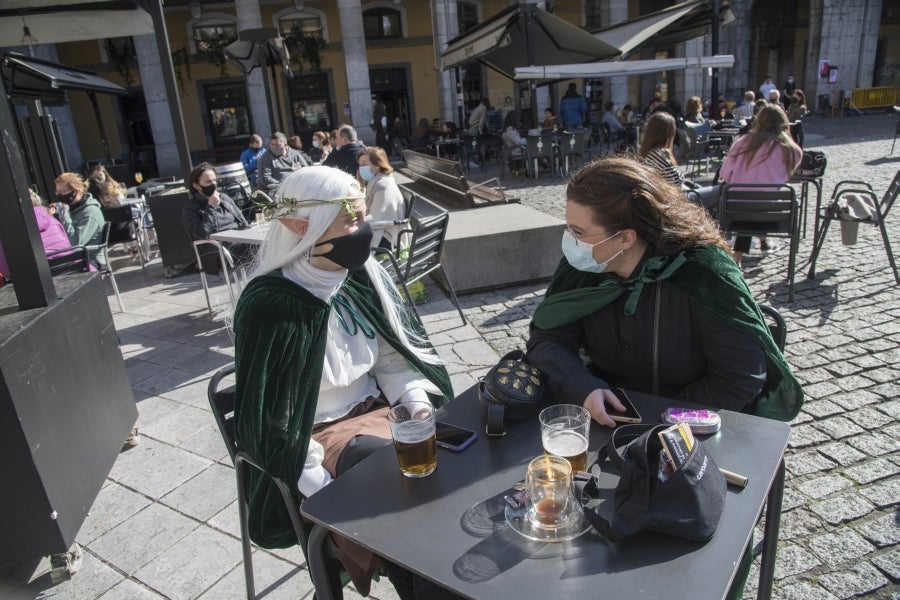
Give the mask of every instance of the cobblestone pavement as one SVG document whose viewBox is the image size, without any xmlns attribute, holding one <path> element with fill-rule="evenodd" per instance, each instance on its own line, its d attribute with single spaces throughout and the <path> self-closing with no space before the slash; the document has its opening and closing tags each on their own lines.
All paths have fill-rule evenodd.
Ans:
<svg viewBox="0 0 900 600">
<path fill-rule="evenodd" d="M 57 598 L 64 600 L 237 599 L 245 596 L 233 469 L 208 407 L 205 390 L 211 373 L 233 360 L 233 347 L 221 311 L 211 320 L 197 274 L 165 279 L 158 259 L 144 270 L 119 253 L 113 262 L 127 312 L 120 313 L 113 297 L 108 295 L 139 414 L 142 443 L 120 455 L 76 538 L 84 550 L 83 568 L 72 580 L 53 585 L 46 558 L 0 568 L 0 599 Z M 787 461 L 787 483 L 776 572 L 776 597 L 785 599 L 900 598 L 900 528 L 897 509 L 900 492 L 898 345 L 900 341 L 900 287 L 895 285 L 876 229 L 862 226 L 858 246 L 844 247 L 833 228 L 820 260 L 816 281 L 806 281 L 804 268 L 798 268 L 795 302 L 787 303 L 785 253 L 747 255 L 747 278 L 756 297 L 778 308 L 788 321 L 787 357 L 805 387 L 808 402 L 794 423 Z M 456 392 L 469 388 L 505 351 L 523 346 L 530 316 L 545 291 L 544 283 L 461 296 L 470 324 L 462 327 L 454 306 L 429 284 L 431 301 L 419 307 L 432 340 L 448 366 Z M 808 121 L 807 147 L 823 149 L 830 159 L 824 185 L 826 196 L 839 179 L 868 179 L 881 192 L 900 166 L 900 151 L 888 157 L 894 126 L 892 114 Z M 312 598 L 312 586 L 298 548 L 275 551 L 254 550 L 256 590 L 268 600 Z M 516 180 L 510 183 L 526 205 L 563 217 L 563 187 L 559 180 L 549 183 Z M 389 583 L 379 582 L 371 593 L 378 600 L 398 598 Z M 888 221 L 897 245 L 900 216 L 896 210 Z M 800 245 L 800 259 L 810 255 L 812 233 Z M 746 589 L 746 598 L 755 597 L 755 570 Z M 219 305 L 227 301 L 221 285 L 213 290 Z M 345 598 L 360 598 L 354 590 L 346 589 Z"/>
<path fill-rule="evenodd" d="M 788 322 L 786 357 L 806 390 L 806 404 L 794 422 L 786 460 L 787 478 L 777 565 L 775 597 L 789 599 L 824 599 L 857 597 L 900 598 L 900 516 L 897 505 L 900 500 L 900 366 L 900 289 L 894 282 L 877 227 L 861 226 L 857 246 L 843 246 L 838 225 L 833 223 L 817 265 L 816 280 L 807 280 L 804 265 L 812 250 L 813 197 L 807 237 L 800 244 L 794 303 L 787 303 L 787 249 L 771 255 L 746 255 L 747 279 L 757 300 L 776 307 Z M 889 156 L 896 118 L 889 113 L 855 118 L 807 120 L 806 148 L 822 150 L 829 159 L 823 186 L 826 201 L 836 182 L 846 179 L 868 180 L 881 195 L 900 167 L 900 148 Z M 546 290 L 545 283 L 467 295 L 461 301 L 476 330 L 499 354 L 524 345 L 530 316 Z M 564 219 L 564 186 L 558 181 L 539 186 L 512 183 L 524 204 Z M 900 211 L 895 209 L 888 221 L 896 250 L 900 248 Z M 746 588 L 746 597 L 755 597 L 756 569 Z"/>
</svg>

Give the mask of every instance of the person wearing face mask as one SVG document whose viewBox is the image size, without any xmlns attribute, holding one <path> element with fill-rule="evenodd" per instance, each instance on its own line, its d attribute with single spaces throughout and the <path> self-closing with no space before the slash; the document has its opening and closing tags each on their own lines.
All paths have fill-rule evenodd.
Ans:
<svg viewBox="0 0 900 600">
<path fill-rule="evenodd" d="M 310 496 L 377 449 L 392 442 L 386 415 L 389 406 L 421 399 L 439 406 L 454 397 L 448 374 L 428 340 L 424 330 L 402 302 L 387 272 L 371 257 L 372 229 L 365 221 L 365 200 L 357 179 L 336 169 L 315 165 L 288 176 L 273 198 L 274 219 L 249 282 L 239 296 L 233 319 L 236 370 L 235 433 L 238 447 L 271 474 L 296 484 L 297 500 Z M 295 546 L 296 539 L 278 491 L 269 479 L 252 474 L 249 484 L 249 522 L 252 541 L 266 548 Z M 333 535 L 336 553 L 361 594 L 368 595 L 371 575 L 381 561 L 364 549 Z M 400 593 L 401 598 L 425 598 L 408 590 Z M 396 568 L 382 564 L 395 578 Z"/>
<path fill-rule="evenodd" d="M 261 155 L 267 151 L 262 147 L 263 143 L 262 137 L 257 134 L 252 134 L 249 139 L 248 148 L 242 152 L 240 159 L 251 186 L 255 185 L 257 176 L 258 160 Z"/>
<path fill-rule="evenodd" d="M 377 146 L 367 148 L 358 158 L 359 170 L 359 177 L 364 181 L 367 211 L 374 222 L 391 222 L 405 219 L 403 197 L 393 175 L 393 170 L 383 149 Z M 381 226 L 376 232 L 375 246 L 393 249 L 397 239 L 397 235 L 405 227 L 401 225 Z M 409 239 L 403 240 L 407 246 Z"/>
<path fill-rule="evenodd" d="M 105 222 L 100 203 L 88 192 L 88 183 L 79 175 L 68 171 L 59 175 L 55 181 L 56 201 L 68 209 L 56 210 L 72 245 L 96 246 L 102 243 L 102 232 Z M 89 250 L 89 256 L 92 263 L 98 269 L 106 268 L 106 257 L 97 250 Z"/>
<path fill-rule="evenodd" d="M 193 241 L 209 239 L 210 235 L 215 232 L 249 227 L 248 222 L 229 196 L 217 189 L 217 176 L 213 166 L 209 163 L 201 163 L 192 170 L 188 177 L 188 185 L 191 191 L 188 201 L 182 209 L 182 222 Z M 201 249 L 201 258 L 205 271 L 216 275 L 219 269 L 218 254 L 214 249 L 205 244 Z M 237 262 L 247 262 L 253 255 L 253 248 L 242 244 L 226 243 L 225 244 Z"/>
<path fill-rule="evenodd" d="M 534 313 L 528 345 L 528 360 L 546 375 L 561 401 L 585 406 L 600 425 L 615 426 L 607 413 L 609 405 L 618 411 L 624 408 L 610 390 L 611 386 L 656 394 L 670 399 L 789 420 L 796 415 L 802 404 L 803 392 L 772 338 L 761 313 L 714 220 L 702 207 L 688 201 L 677 187 L 665 184 L 661 176 L 651 167 L 629 158 L 614 157 L 594 162 L 574 176 L 567 185 L 566 216 L 567 226 L 562 243 L 564 256 L 543 300 Z M 587 367 L 578 355 L 582 349 L 590 360 Z"/>
<path fill-rule="evenodd" d="M 314 164 L 321 164 L 327 157 L 331 151 L 330 138 L 328 134 L 322 131 L 316 131 L 312 137 L 312 148 L 309 153 L 309 155 Z"/>
<path fill-rule="evenodd" d="M 256 188 L 270 194 L 290 174 L 300 168 L 310 165 L 310 161 L 302 154 L 289 146 L 287 137 L 282 132 L 276 132 L 272 134 L 267 152 L 258 158 Z"/>
</svg>

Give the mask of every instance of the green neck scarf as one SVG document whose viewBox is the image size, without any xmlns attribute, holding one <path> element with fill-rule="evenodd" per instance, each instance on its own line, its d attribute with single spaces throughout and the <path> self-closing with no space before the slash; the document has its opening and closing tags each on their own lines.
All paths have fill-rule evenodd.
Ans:
<svg viewBox="0 0 900 600">
<path fill-rule="evenodd" d="M 549 289 L 547 299 L 538 306 L 533 317 L 534 325 L 543 329 L 558 327 L 578 320 L 598 311 L 617 299 L 622 294 L 630 290 L 624 309 L 625 315 L 630 316 L 634 314 L 641 294 L 646 284 L 666 279 L 672 276 L 687 260 L 683 252 L 673 257 L 655 256 L 647 259 L 638 274 L 627 280 L 623 280 L 611 275 L 606 275 L 597 283 L 590 287 L 581 287 L 559 292 L 551 296 Z"/>
</svg>

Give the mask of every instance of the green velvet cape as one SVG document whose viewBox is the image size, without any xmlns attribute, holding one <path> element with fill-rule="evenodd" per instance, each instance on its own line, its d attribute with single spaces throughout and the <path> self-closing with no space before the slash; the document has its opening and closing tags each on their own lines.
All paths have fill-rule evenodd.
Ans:
<svg viewBox="0 0 900 600">
<path fill-rule="evenodd" d="M 241 295 L 234 316 L 236 379 L 235 435 L 239 449 L 246 452 L 272 475 L 284 479 L 299 502 L 301 498 L 295 484 L 303 469 L 313 426 L 324 361 L 330 305 L 284 277 L 278 271 L 252 279 Z M 453 397 L 449 376 L 443 366 L 423 363 L 402 346 L 387 321 L 376 292 L 364 270 L 351 272 L 340 291 L 351 299 L 369 324 L 418 370 L 441 390 L 442 396 L 431 396 L 432 403 L 439 407 Z M 249 524 L 251 540 L 266 548 L 290 547 L 297 541 L 281 496 L 271 480 L 254 472 L 249 479 Z M 418 321 L 405 311 L 409 326 L 425 335 Z"/>
<path fill-rule="evenodd" d="M 713 317 L 748 335 L 762 347 L 766 356 L 766 383 L 750 409 L 756 415 L 786 421 L 794 419 L 803 404 L 803 391 L 775 342 L 741 272 L 730 256 L 719 247 L 708 245 L 686 250 L 673 257 L 657 256 L 648 259 L 639 273 L 627 281 L 613 275 L 590 273 L 576 270 L 563 258 L 548 288 L 545 300 L 538 306 L 533 317 L 534 326 L 547 329 L 573 322 L 599 310 L 626 292 L 631 295 L 626 302 L 626 312 L 633 312 L 642 289 L 648 283 L 663 280 L 696 301 Z"/>
</svg>

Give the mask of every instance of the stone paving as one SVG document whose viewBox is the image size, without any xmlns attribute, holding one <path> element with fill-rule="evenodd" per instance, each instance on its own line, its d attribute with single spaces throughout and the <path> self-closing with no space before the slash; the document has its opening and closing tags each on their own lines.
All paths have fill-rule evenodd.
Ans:
<svg viewBox="0 0 900 600">
<path fill-rule="evenodd" d="M 757 299 L 775 306 L 788 320 L 787 356 L 807 392 L 806 406 L 794 422 L 787 459 L 787 480 L 776 574 L 776 599 L 900 598 L 900 474 L 900 371 L 897 366 L 900 342 L 900 287 L 895 285 L 876 229 L 862 226 L 856 247 L 841 246 L 839 232 L 832 228 L 820 260 L 816 281 L 808 281 L 800 264 L 794 303 L 787 303 L 786 253 L 748 255 L 746 276 Z M 46 558 L 0 569 L 0 597 L 13 599 L 54 598 L 77 600 L 243 598 L 244 592 L 233 470 L 206 403 L 206 381 L 215 370 L 233 360 L 233 348 L 221 310 L 211 320 L 196 274 L 165 280 L 158 259 L 143 271 L 121 256 L 114 261 L 127 312 L 119 314 L 113 298 L 110 303 L 139 412 L 142 443 L 121 454 L 76 539 L 84 548 L 83 569 L 71 580 L 52 586 Z M 449 367 L 455 391 L 466 390 L 504 352 L 524 345 L 529 317 L 546 289 L 546 282 L 461 296 L 470 324 L 462 327 L 454 306 L 429 284 L 430 302 L 419 307 L 432 340 Z M 838 179 L 868 179 L 881 193 L 900 166 L 900 151 L 889 157 L 895 117 L 884 114 L 856 118 L 808 120 L 806 147 L 826 151 L 829 161 L 824 187 L 826 199 Z M 264 598 L 312 598 L 312 589 L 299 548 L 278 551 L 254 550 L 257 593 Z M 527 205 L 562 218 L 564 191 L 561 182 L 515 180 L 507 182 Z M 389 583 L 374 586 L 372 596 L 381 600 L 397 598 Z M 798 254 L 801 264 L 812 250 L 811 226 Z M 899 249 L 898 212 L 888 223 Z M 755 566 L 744 597 L 755 598 Z M 347 598 L 360 597 L 351 589 L 344 590 Z M 220 286 L 217 301 L 227 300 Z"/>
</svg>

